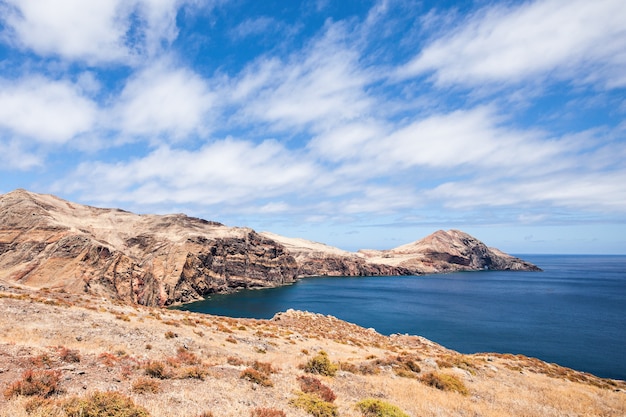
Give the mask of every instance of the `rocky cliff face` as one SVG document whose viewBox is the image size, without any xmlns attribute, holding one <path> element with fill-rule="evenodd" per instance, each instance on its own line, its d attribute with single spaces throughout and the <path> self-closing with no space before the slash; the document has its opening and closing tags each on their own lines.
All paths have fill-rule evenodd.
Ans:
<svg viewBox="0 0 626 417">
<path fill-rule="evenodd" d="M 216 223 L 180 215 L 137 215 L 119 210 L 103 209 L 73 204 L 52 196 L 40 195 L 19 190 L 0 196 L 0 278 L 34 287 L 62 288 L 74 292 L 84 291 L 122 299 L 126 302 L 160 306 L 199 299 L 210 293 L 231 291 L 238 288 L 277 286 L 292 282 L 296 279 L 297 267 L 295 260 L 281 245 L 246 228 L 232 228 Z"/>
<path fill-rule="evenodd" d="M 116 209 L 103 209 L 76 204 L 51 196 L 17 190 L 0 196 L 0 279 L 38 288 L 44 287 L 62 289 L 72 292 L 88 292 L 143 305 L 162 306 L 199 299 L 211 293 L 232 291 L 241 288 L 271 287 L 292 283 L 297 277 L 319 275 L 336 276 L 406 275 L 480 269 L 539 270 L 535 266 L 486 246 L 471 236 L 459 231 L 438 232 L 420 241 L 387 251 L 363 251 L 351 253 L 319 243 L 285 237 L 266 232 L 258 233 L 248 228 L 227 227 L 221 224 L 182 215 L 139 215 Z"/>
</svg>

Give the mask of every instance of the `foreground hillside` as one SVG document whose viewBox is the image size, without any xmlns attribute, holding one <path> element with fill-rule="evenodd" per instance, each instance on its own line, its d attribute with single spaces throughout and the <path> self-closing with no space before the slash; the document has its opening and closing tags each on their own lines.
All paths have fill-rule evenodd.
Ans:
<svg viewBox="0 0 626 417">
<path fill-rule="evenodd" d="M 140 306 L 130 306 L 87 294 L 79 295 L 46 289 L 34 290 L 0 281 L 0 397 L 0 417 L 47 416 L 151 416 L 155 417 L 238 416 L 369 416 L 378 403 L 388 411 L 394 406 L 407 416 L 604 416 L 626 416 L 626 383 L 603 379 L 522 356 L 490 354 L 462 355 L 419 337 L 395 335 L 390 338 L 331 317 L 289 310 L 269 320 L 234 319 Z M 112 404 L 118 407 L 117 415 L 110 411 Z"/>
<path fill-rule="evenodd" d="M 352 253 L 315 242 L 285 237 L 270 233 L 258 233 L 248 228 L 232 227 L 180 214 L 166 215 L 139 215 L 121 210 L 98 208 L 69 202 L 54 196 L 16 190 L 0 196 L 0 279 L 37 288 L 47 287 L 75 293 L 85 292 L 115 298 L 130 304 L 163 306 L 200 299 L 211 293 L 230 292 L 240 288 L 270 287 L 292 283 L 298 277 L 315 275 L 336 276 L 406 275 L 489 269 L 508 270 L 540 270 L 536 266 L 491 248 L 462 231 L 440 231 L 421 240 L 387 251 L 363 251 Z"/>
</svg>

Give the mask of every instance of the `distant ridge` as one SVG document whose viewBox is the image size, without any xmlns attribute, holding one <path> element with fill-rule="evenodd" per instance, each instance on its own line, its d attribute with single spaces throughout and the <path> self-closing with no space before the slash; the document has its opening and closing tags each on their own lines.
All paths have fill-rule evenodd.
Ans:
<svg viewBox="0 0 626 417">
<path fill-rule="evenodd" d="M 240 288 L 254 288 L 278 286 L 294 282 L 298 277 L 321 275 L 344 276 L 407 275 L 488 269 L 538 271 L 536 266 L 487 246 L 466 233 L 457 230 L 439 231 L 421 240 L 386 251 L 364 250 L 353 253 L 319 243 L 277 235 L 269 232 L 258 233 L 246 227 L 229 227 L 222 224 L 180 214 L 162 215 L 138 215 L 123 210 L 99 208 L 73 203 L 54 196 L 19 189 L 0 196 L 0 280 L 36 288 L 55 288 L 77 293 L 86 292 L 122 300 L 128 303 L 157 306 L 196 300 L 212 293 L 233 291 Z"/>
</svg>

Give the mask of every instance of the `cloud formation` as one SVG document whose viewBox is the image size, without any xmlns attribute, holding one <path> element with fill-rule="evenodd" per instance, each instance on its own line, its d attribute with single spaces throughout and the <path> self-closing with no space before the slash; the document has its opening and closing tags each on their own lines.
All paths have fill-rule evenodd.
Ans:
<svg viewBox="0 0 626 417">
<path fill-rule="evenodd" d="M 277 224 L 313 229 L 330 224 L 347 233 L 374 225 L 435 224 L 439 227 L 462 226 L 571 224 L 585 220 L 626 225 L 626 122 L 626 10 L 619 0 L 578 1 L 548 0 L 484 3 L 451 10 L 436 2 L 378 2 L 350 7 L 340 2 L 289 2 L 280 6 L 249 1 L 141 0 L 90 1 L 56 0 L 47 2 L 0 0 L 0 149 L 1 191 L 34 185 L 72 199 L 100 205 L 119 206 L 142 211 L 186 211 L 228 223 Z M 398 234 L 408 227 L 390 226 Z"/>
<path fill-rule="evenodd" d="M 497 6 L 482 9 L 466 17 L 460 25 L 434 39 L 421 50 L 417 56 L 398 70 L 401 76 L 408 77 L 431 73 L 433 81 L 439 86 L 459 84 L 472 86 L 484 83 L 518 83 L 532 79 L 550 77 L 567 80 L 597 82 L 608 88 L 626 87 L 626 28 L 626 10 L 620 0 L 600 0 L 592 2 L 581 0 L 541 0 L 517 4 Z"/>
</svg>

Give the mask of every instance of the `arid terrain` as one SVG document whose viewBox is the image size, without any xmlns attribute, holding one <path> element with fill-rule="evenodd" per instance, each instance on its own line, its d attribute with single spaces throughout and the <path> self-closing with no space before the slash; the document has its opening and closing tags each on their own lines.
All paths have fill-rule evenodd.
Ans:
<svg viewBox="0 0 626 417">
<path fill-rule="evenodd" d="M 0 386 L 4 389 L 0 401 L 0 417 L 98 415 L 172 417 L 219 416 L 355 416 L 368 415 L 449 416 L 626 416 L 626 382 L 603 379 L 522 356 L 491 354 L 462 355 L 417 336 L 395 335 L 388 337 L 329 316 L 293 311 L 278 314 L 271 320 L 234 319 L 137 305 L 131 306 L 88 294 L 81 295 L 41 288 L 37 290 L 0 281 Z M 142 413 L 80 414 L 75 405 L 94 397 L 96 391 L 102 407 L 122 398 Z M 357 404 L 366 399 L 374 399 L 405 414 L 370 414 Z"/>
</svg>

